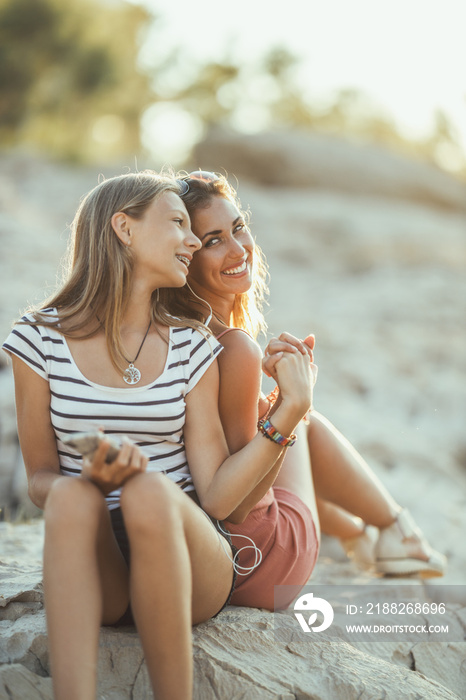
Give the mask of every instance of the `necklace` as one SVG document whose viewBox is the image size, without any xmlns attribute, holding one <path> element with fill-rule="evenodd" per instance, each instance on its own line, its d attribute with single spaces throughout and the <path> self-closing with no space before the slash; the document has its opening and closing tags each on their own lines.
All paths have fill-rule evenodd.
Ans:
<svg viewBox="0 0 466 700">
<path fill-rule="evenodd" d="M 145 334 L 134 360 L 128 360 L 124 355 L 123 357 L 129 364 L 128 368 L 124 371 L 123 375 L 123 379 L 127 384 L 132 385 L 136 384 L 140 381 L 141 377 L 141 373 L 134 365 L 138 358 L 140 353 L 149 331 L 151 324 L 151 319 L 150 321 Z"/>
</svg>

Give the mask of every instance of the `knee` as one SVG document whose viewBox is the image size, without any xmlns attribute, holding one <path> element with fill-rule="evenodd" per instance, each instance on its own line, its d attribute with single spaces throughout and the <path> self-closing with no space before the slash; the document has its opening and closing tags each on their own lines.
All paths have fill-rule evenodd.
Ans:
<svg viewBox="0 0 466 700">
<path fill-rule="evenodd" d="M 55 527 L 62 527 L 66 524 L 73 524 L 90 523 L 93 518 L 97 521 L 101 508 L 106 505 L 104 497 L 95 485 L 83 479 L 70 477 L 64 477 L 53 482 L 48 494 L 44 509 L 44 517 L 46 528 Z"/>
<path fill-rule="evenodd" d="M 149 532 L 153 535 L 156 531 L 165 532 L 174 523 L 179 516 L 179 500 L 182 495 L 179 488 L 167 477 L 163 474 L 155 473 L 146 473 L 131 479 L 123 488 L 120 503 L 124 515 L 125 523 L 129 533 L 134 532 Z"/>
<path fill-rule="evenodd" d="M 314 410 L 313 412 L 309 413 L 307 417 L 307 424 L 306 428 L 308 437 L 311 437 L 315 431 L 319 421 Z"/>
<path fill-rule="evenodd" d="M 307 427 L 306 425 L 308 439 L 314 438 L 314 439 L 321 435 L 323 435 L 326 430 L 328 431 L 328 421 L 324 417 L 324 416 L 314 409 L 307 417 Z"/>
</svg>

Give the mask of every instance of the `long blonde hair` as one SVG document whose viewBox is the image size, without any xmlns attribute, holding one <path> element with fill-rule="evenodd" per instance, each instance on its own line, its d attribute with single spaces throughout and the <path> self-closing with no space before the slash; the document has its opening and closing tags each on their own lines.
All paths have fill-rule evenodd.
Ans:
<svg viewBox="0 0 466 700">
<path fill-rule="evenodd" d="M 133 275 L 133 261 L 132 250 L 122 243 L 112 228 L 111 219 L 116 212 L 123 212 L 135 219 L 141 219 L 152 202 L 166 191 L 180 194 L 180 186 L 175 179 L 147 170 L 142 172 L 125 174 L 102 181 L 84 197 L 77 211 L 71 229 L 72 233 L 65 258 L 62 286 L 38 309 L 31 309 L 34 319 L 33 324 L 54 327 L 65 336 L 83 339 L 94 336 L 103 327 L 112 364 L 120 371 L 128 364 L 123 354 L 120 325 L 131 291 Z M 174 318 L 169 309 L 172 290 L 167 288 L 162 301 L 155 290 L 151 299 L 151 318 L 153 323 L 160 323 L 167 326 L 187 326 L 206 331 L 205 326 L 190 316 Z M 57 317 L 41 314 L 47 307 L 56 307 Z"/>
<path fill-rule="evenodd" d="M 255 242 L 254 250 L 252 278 L 253 282 L 250 289 L 246 292 L 235 296 L 234 304 L 230 321 L 233 327 L 242 328 L 255 338 L 261 333 L 266 333 L 267 327 L 263 313 L 263 309 L 268 292 L 267 283 L 267 264 L 263 252 Z M 220 197 L 228 200 L 236 206 L 245 220 L 249 221 L 248 213 L 243 211 L 236 191 L 224 176 L 215 174 L 215 178 L 203 179 L 186 176 L 182 178 L 189 186 L 189 190 L 181 195 L 190 216 L 199 208 L 207 208 L 214 197 Z M 186 286 L 181 289 L 175 290 L 172 299 L 174 314 L 190 314 L 201 321 L 205 315 L 199 311 L 199 300 L 190 292 L 192 291 Z"/>
</svg>

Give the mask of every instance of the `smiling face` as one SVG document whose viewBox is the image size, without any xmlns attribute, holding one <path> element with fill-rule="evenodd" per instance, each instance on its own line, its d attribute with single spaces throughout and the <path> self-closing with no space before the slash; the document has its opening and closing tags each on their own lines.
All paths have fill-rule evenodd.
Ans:
<svg viewBox="0 0 466 700">
<path fill-rule="evenodd" d="M 247 292 L 251 288 L 254 250 L 254 241 L 241 213 L 231 201 L 220 196 L 213 196 L 208 208 L 199 208 L 192 215 L 192 229 L 202 244 L 202 249 L 196 253 L 190 267 L 188 281 L 195 284 L 197 293 L 221 297 L 226 296 L 230 297 Z"/>
<path fill-rule="evenodd" d="M 169 191 L 162 194 L 151 203 L 140 220 L 124 214 L 122 234 L 127 233 L 126 238 L 119 233 L 121 240 L 131 246 L 133 256 L 135 277 L 146 279 L 153 288 L 162 287 L 180 287 L 185 284 L 189 266 L 194 252 L 201 247 L 201 243 L 191 230 L 191 224 L 186 208 L 179 196 L 173 192 Z"/>
</svg>

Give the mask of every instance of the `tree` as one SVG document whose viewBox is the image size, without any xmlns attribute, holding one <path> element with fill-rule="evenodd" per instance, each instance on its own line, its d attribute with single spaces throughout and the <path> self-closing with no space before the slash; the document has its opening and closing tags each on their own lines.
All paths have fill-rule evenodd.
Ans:
<svg viewBox="0 0 466 700">
<path fill-rule="evenodd" d="M 139 150 L 139 116 L 152 98 L 149 78 L 136 70 L 140 33 L 147 24 L 150 15 L 142 8 L 126 4 L 111 5 L 97 0 L 19 0 L 0 0 L 0 144 L 7 145 L 25 144 L 39 147 L 53 153 L 81 160 L 100 159 L 110 154 L 117 156 Z"/>
</svg>

